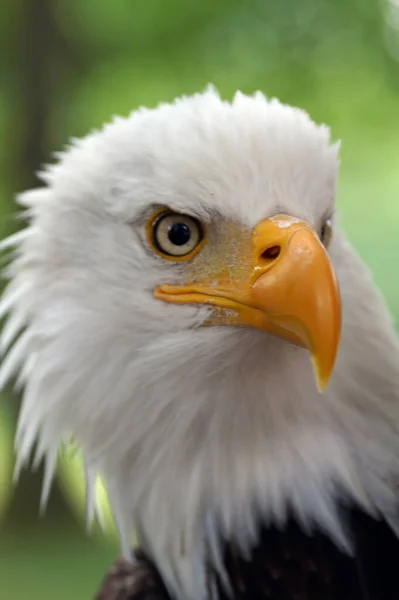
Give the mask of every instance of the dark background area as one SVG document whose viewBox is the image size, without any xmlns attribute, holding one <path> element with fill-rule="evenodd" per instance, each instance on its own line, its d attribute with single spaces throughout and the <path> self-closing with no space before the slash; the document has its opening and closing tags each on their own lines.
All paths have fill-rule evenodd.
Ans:
<svg viewBox="0 0 399 600">
<path fill-rule="evenodd" d="M 3 0 L 0 4 L 0 238 L 22 225 L 16 217 L 15 193 L 38 184 L 34 173 L 73 137 L 83 136 L 117 113 L 124 115 L 141 105 L 152 105 L 203 89 L 211 81 L 227 99 L 238 89 L 250 94 L 256 90 L 306 109 L 316 121 L 330 124 L 334 139 L 342 139 L 342 166 L 337 200 L 343 228 L 372 271 L 395 317 L 399 316 L 399 285 L 397 263 L 399 248 L 399 3 L 395 0 L 170 0 Z M 99 580 L 118 548 L 106 502 L 105 492 L 99 483 L 99 491 L 105 512 L 106 534 L 86 534 L 84 522 L 84 492 L 79 459 L 63 458 L 45 518 L 39 519 L 41 472 L 24 473 L 16 489 L 12 486 L 13 436 L 19 400 L 10 389 L 3 393 L 0 405 L 0 600 L 59 600 L 90 599 Z"/>
</svg>

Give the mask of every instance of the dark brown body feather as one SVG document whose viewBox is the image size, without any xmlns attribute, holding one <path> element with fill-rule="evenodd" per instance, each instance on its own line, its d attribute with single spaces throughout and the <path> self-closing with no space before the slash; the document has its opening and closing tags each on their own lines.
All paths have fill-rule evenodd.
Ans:
<svg viewBox="0 0 399 600">
<path fill-rule="evenodd" d="M 161 579 L 156 569 L 153 565 L 139 550 L 134 553 L 135 558 L 133 563 L 123 559 L 117 559 L 106 574 L 96 595 L 94 600 L 165 600 L 169 598 Z"/>
<path fill-rule="evenodd" d="M 342 552 L 322 532 L 307 536 L 294 521 L 289 522 L 283 531 L 273 527 L 264 528 L 261 533 L 259 544 L 254 550 L 250 560 L 245 560 L 228 544 L 225 550 L 225 562 L 234 592 L 233 600 L 399 600 L 399 543 L 395 535 L 384 523 L 373 519 L 356 510 L 350 510 L 344 516 L 352 536 L 354 554 L 350 556 Z M 165 589 L 155 568 L 143 555 L 138 554 L 138 560 L 134 566 L 124 561 L 117 561 L 104 580 L 101 590 L 95 600 L 171 600 Z M 231 600 L 221 584 L 217 582 L 219 600 Z"/>
</svg>

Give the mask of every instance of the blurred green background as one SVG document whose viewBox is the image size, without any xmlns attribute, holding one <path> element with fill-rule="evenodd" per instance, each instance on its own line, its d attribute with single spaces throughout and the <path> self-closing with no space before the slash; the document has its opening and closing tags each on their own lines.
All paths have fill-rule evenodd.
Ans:
<svg viewBox="0 0 399 600">
<path fill-rule="evenodd" d="M 82 136 L 116 113 L 125 114 L 142 104 L 151 105 L 202 89 L 211 81 L 229 99 L 237 88 L 248 93 L 258 90 L 307 109 L 315 120 L 331 124 L 333 136 L 343 140 L 338 200 L 343 228 L 370 267 L 395 317 L 399 316 L 399 286 L 396 263 L 399 252 L 399 3 L 395 0 L 115 0 L 2 0 L 0 7 L 0 197 L 1 238 L 18 227 L 13 199 L 16 192 L 38 184 L 33 173 L 73 136 Z M 41 473 L 24 473 L 16 490 L 12 489 L 13 435 L 19 399 L 7 390 L 0 405 L 0 599 L 15 600 L 83 600 L 91 598 L 96 585 L 118 548 L 113 536 L 87 535 L 81 516 L 83 503 L 78 469 L 72 463 L 64 463 L 61 475 L 54 488 L 46 518 L 38 520 Z"/>
</svg>

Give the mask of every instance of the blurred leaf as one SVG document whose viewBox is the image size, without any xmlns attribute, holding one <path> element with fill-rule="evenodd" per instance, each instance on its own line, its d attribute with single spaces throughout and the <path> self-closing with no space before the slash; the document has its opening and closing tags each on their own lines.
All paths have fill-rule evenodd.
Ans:
<svg viewBox="0 0 399 600">
<path fill-rule="evenodd" d="M 13 430 L 10 416 L 6 410 L 3 407 L 0 411 L 0 524 L 5 510 L 14 490 L 12 480 L 14 462 L 13 441 Z"/>
<path fill-rule="evenodd" d="M 82 458 L 79 453 L 72 453 L 72 449 L 66 449 L 60 456 L 58 470 L 58 474 L 62 490 L 70 506 L 81 524 L 85 525 L 86 490 Z M 114 524 L 106 490 L 100 479 L 97 479 L 95 492 L 98 508 L 100 514 L 104 532 L 109 536 L 116 537 L 116 530 Z M 98 533 L 98 523 L 94 522 L 93 529 Z"/>
</svg>

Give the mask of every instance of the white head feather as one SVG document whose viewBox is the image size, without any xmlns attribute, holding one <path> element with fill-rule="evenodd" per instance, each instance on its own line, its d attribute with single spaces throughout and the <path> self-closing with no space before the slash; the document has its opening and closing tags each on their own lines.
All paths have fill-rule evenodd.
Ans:
<svg viewBox="0 0 399 600">
<path fill-rule="evenodd" d="M 16 373 L 25 390 L 17 435 L 18 462 L 25 465 L 37 442 L 36 459 L 47 459 L 46 496 L 51 483 L 58 445 L 72 436 L 81 445 L 88 473 L 100 473 L 106 484 L 124 548 L 128 552 L 132 523 L 138 528 L 143 545 L 157 563 L 170 589 L 180 598 L 197 599 L 205 596 L 206 561 L 221 569 L 219 545 L 223 538 L 235 539 L 244 551 L 254 543 L 259 519 L 283 522 L 290 508 L 308 528 L 317 523 L 342 543 L 346 541 L 336 519 L 336 502 L 346 494 L 397 525 L 394 490 L 399 464 L 399 349 L 387 311 L 368 274 L 335 225 L 329 252 L 340 284 L 343 310 L 342 340 L 335 370 L 325 394 L 318 394 L 307 351 L 255 330 L 225 327 L 199 328 L 209 312 L 202 306 L 169 305 L 153 298 L 152 291 L 157 284 L 180 282 L 185 267 L 161 259 L 148 250 L 144 233 L 145 218 L 154 205 L 166 205 L 204 220 L 225 219 L 250 227 L 279 211 L 308 220 L 316 229 L 333 209 L 338 162 L 336 145 L 330 145 L 328 128 L 315 125 L 304 112 L 257 94 L 249 98 L 237 92 L 232 103 L 223 102 L 212 88 L 203 93 L 151 110 L 142 109 L 75 143 L 41 176 L 46 186 L 20 195 L 19 202 L 27 208 L 30 226 L 2 245 L 16 248 L 6 275 L 11 279 L 0 305 L 0 315 L 10 315 L 3 332 L 4 359 L 0 376 L 2 385 Z"/>
</svg>

